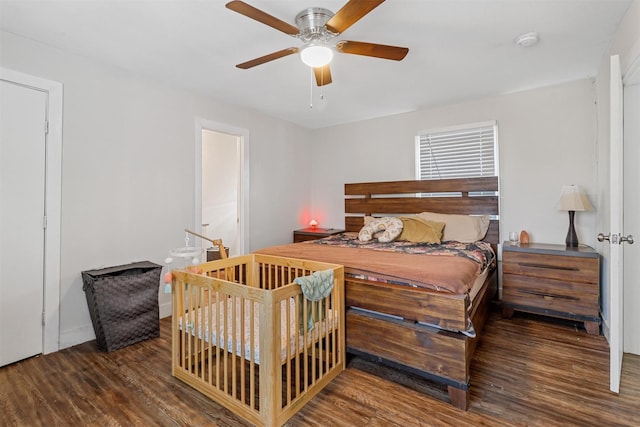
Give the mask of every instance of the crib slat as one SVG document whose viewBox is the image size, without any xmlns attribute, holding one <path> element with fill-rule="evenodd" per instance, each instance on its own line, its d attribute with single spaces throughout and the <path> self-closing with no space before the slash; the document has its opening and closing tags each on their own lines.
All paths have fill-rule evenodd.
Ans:
<svg viewBox="0 0 640 427">
<path fill-rule="evenodd" d="M 254 342 L 255 344 L 255 302 L 251 300 L 250 307 L 250 338 L 249 342 L 250 350 L 250 387 L 250 405 L 252 409 L 256 409 L 256 394 L 255 367 L 255 363 L 254 359 L 255 349 Z"/>
<path fill-rule="evenodd" d="M 216 387 L 219 391 L 221 388 L 221 382 L 220 377 L 221 373 L 220 364 L 221 360 L 220 355 L 220 342 L 221 336 L 220 327 L 221 323 L 220 314 L 221 312 L 220 307 L 221 299 L 220 292 L 216 292 L 215 297 L 215 313 L 211 313 L 213 318 L 215 315 L 215 333 L 216 341 L 212 343 L 215 347 L 215 365 Z"/>
<path fill-rule="evenodd" d="M 212 305 L 214 302 L 213 297 L 214 299 L 213 291 L 211 288 L 207 293 L 207 297 L 206 306 L 208 311 L 206 331 L 208 331 L 208 335 L 206 338 L 209 344 L 212 342 L 213 318 L 214 314 L 212 309 Z M 212 351 L 211 347 L 208 348 L 207 363 L 207 368 L 208 376 L 207 381 L 209 385 L 212 385 L 213 371 L 212 366 L 213 358 Z M 204 331 L 203 334 L 204 337 Z"/>
<path fill-rule="evenodd" d="M 228 354 L 228 341 L 227 332 L 229 327 L 228 322 L 228 309 L 227 302 L 229 295 L 223 293 L 223 302 L 222 306 L 223 320 L 222 319 L 223 329 L 224 341 L 221 341 L 222 338 L 219 339 L 220 347 L 224 346 L 223 348 L 227 350 L 223 352 L 223 390 L 225 394 L 228 394 Z"/>
<path fill-rule="evenodd" d="M 243 338 L 239 341 L 238 345 L 240 346 L 239 351 L 241 356 L 239 361 L 240 365 L 240 400 L 244 403 L 246 398 L 245 391 L 245 358 L 246 342 L 244 338 L 245 324 L 245 305 L 247 301 L 243 299 L 240 305 L 239 322 L 240 320 L 240 330 Z"/>
<path fill-rule="evenodd" d="M 237 386 L 236 383 L 236 362 L 237 358 L 236 355 L 238 351 L 238 345 L 236 337 L 237 331 L 237 323 L 238 319 L 236 311 L 237 311 L 236 303 L 238 302 L 238 297 L 233 296 L 231 299 L 231 315 L 230 320 L 232 323 L 232 327 L 231 336 L 232 342 L 230 346 L 231 356 L 231 395 L 235 397 L 237 396 L 236 391 Z M 240 301 L 242 304 L 242 300 L 240 297 Z"/>
</svg>

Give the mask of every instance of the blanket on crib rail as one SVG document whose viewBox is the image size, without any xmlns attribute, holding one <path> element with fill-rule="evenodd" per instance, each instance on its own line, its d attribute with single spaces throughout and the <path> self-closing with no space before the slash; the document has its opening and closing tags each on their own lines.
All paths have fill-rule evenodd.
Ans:
<svg viewBox="0 0 640 427">
<path fill-rule="evenodd" d="M 325 310 L 324 300 L 321 305 L 319 302 L 330 295 L 333 288 L 334 282 L 333 269 L 315 272 L 308 276 L 302 276 L 294 279 L 294 283 L 300 285 L 304 296 L 308 300 L 306 316 L 303 312 L 303 306 L 301 303 L 299 308 L 300 324 L 300 329 L 304 329 L 304 322 L 306 317 L 307 328 L 308 331 L 313 330 L 315 322 L 323 320 L 323 314 Z"/>
</svg>

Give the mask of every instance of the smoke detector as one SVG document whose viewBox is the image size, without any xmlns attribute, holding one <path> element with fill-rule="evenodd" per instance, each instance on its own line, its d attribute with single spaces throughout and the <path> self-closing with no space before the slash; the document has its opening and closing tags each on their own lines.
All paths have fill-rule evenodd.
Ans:
<svg viewBox="0 0 640 427">
<path fill-rule="evenodd" d="M 524 48 L 533 46 L 539 42 L 539 36 L 537 32 L 527 32 L 529 33 L 522 34 L 515 38 L 515 42 L 518 46 Z"/>
</svg>

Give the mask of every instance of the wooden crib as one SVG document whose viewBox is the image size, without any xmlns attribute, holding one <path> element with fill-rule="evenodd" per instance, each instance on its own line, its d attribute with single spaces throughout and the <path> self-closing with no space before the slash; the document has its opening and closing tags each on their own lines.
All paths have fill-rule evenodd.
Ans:
<svg viewBox="0 0 640 427">
<path fill-rule="evenodd" d="M 210 262 L 173 272 L 172 287 L 173 316 L 172 321 L 172 374 L 214 400 L 255 425 L 281 426 L 345 368 L 344 271 L 340 265 L 264 255 L 253 254 Z M 327 270 L 333 270 L 333 287 L 329 295 L 318 301 L 312 302 L 305 298 L 299 285 L 293 282 L 296 278 Z"/>
</svg>

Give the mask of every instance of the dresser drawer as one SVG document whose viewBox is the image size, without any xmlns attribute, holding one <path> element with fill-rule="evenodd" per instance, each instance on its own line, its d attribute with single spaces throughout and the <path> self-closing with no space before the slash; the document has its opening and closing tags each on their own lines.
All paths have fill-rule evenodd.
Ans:
<svg viewBox="0 0 640 427">
<path fill-rule="evenodd" d="M 537 277 L 510 274 L 506 273 L 503 277 L 503 301 L 515 306 L 524 306 L 587 317 L 597 317 L 599 313 L 599 285 L 595 283 L 584 283 L 550 279 L 541 280 Z"/>
<path fill-rule="evenodd" d="M 599 273 L 599 263 L 597 258 L 590 258 L 566 256 L 560 256 L 530 253 L 510 252 L 503 252 L 503 274 L 510 274 L 571 282 L 594 283 L 598 283 Z"/>
</svg>

